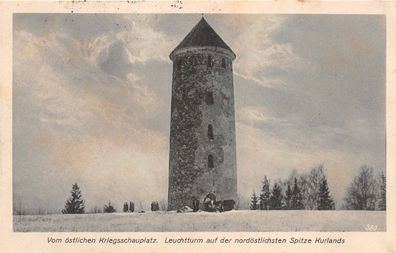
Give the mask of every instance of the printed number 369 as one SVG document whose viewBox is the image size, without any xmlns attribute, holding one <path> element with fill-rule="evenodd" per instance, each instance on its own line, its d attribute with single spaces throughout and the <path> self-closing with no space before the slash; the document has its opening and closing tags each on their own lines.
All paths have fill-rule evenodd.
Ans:
<svg viewBox="0 0 396 253">
<path fill-rule="evenodd" d="M 371 232 L 377 231 L 377 225 L 366 224 L 368 225 L 365 227 L 365 229 L 366 231 Z"/>
</svg>

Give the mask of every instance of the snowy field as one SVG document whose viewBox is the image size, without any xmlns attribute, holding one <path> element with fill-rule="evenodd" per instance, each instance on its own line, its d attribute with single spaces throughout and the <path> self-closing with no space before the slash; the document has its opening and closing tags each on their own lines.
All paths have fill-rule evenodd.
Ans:
<svg viewBox="0 0 396 253">
<path fill-rule="evenodd" d="M 377 231 L 385 231 L 386 215 L 385 211 L 253 211 L 241 210 L 222 213 L 209 213 L 205 212 L 191 213 L 160 212 L 134 213 L 93 214 L 73 215 L 60 214 L 48 215 L 32 215 L 14 216 L 14 231 L 22 232 L 35 231 L 41 232 L 50 231 L 95 231 L 99 232 L 112 231 L 156 231 L 160 232 L 167 231 L 254 231 L 365 231 L 369 227 Z"/>
</svg>

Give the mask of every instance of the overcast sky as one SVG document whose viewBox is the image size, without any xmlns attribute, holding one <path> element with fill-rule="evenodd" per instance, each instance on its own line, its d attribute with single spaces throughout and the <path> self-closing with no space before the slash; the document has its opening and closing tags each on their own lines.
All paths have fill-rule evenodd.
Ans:
<svg viewBox="0 0 396 253">
<path fill-rule="evenodd" d="M 14 88 L 13 107 L 14 115 L 13 172 L 15 204 L 27 210 L 41 209 L 59 212 L 68 196 L 72 183 L 79 182 L 88 209 L 94 206 L 101 207 L 110 200 L 120 209 L 123 202 L 131 200 L 145 204 L 153 200 L 167 199 L 170 108 L 172 69 L 169 54 L 200 19 L 201 15 L 174 15 L 14 14 Z M 304 172 L 319 164 L 324 164 L 332 195 L 340 203 L 348 185 L 361 165 L 373 166 L 378 172 L 385 168 L 385 16 L 341 15 L 205 15 L 208 22 L 238 56 L 233 64 L 236 108 L 238 189 L 240 195 L 248 197 L 254 189 L 258 192 L 263 176 L 267 175 L 272 182 L 289 176 L 292 171 Z"/>
</svg>

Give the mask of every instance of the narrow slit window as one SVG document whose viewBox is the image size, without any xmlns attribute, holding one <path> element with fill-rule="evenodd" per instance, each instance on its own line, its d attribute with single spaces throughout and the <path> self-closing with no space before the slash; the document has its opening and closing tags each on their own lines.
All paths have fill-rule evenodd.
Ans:
<svg viewBox="0 0 396 253">
<path fill-rule="evenodd" d="M 208 158 L 208 168 L 214 168 L 214 160 L 212 155 L 209 155 Z"/>
<path fill-rule="evenodd" d="M 214 139 L 213 128 L 213 127 L 210 123 L 208 126 L 208 137 L 211 141 L 212 140 Z"/>
<path fill-rule="evenodd" d="M 222 60 L 222 68 L 224 68 L 225 70 L 226 66 L 226 61 L 223 57 Z"/>
<path fill-rule="evenodd" d="M 214 104 L 214 101 L 213 92 L 207 92 L 206 97 L 206 102 L 209 106 L 210 105 Z"/>
<path fill-rule="evenodd" d="M 212 67 L 212 58 L 209 54 L 208 59 L 207 66 L 210 67 Z"/>
</svg>

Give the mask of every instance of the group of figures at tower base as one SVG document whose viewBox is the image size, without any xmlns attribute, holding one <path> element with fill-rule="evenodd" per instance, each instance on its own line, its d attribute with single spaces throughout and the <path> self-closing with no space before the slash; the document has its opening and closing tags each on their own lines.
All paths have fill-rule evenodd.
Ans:
<svg viewBox="0 0 396 253">
<path fill-rule="evenodd" d="M 235 201 L 231 199 L 230 200 L 216 201 L 216 196 L 213 192 L 209 192 L 211 193 L 207 194 L 203 201 L 202 210 L 202 211 L 213 212 L 223 212 L 233 210 L 235 207 Z M 192 208 L 185 206 L 182 208 L 177 210 L 178 213 L 185 212 L 198 212 L 200 209 L 200 201 L 197 197 L 192 197 Z"/>
</svg>

